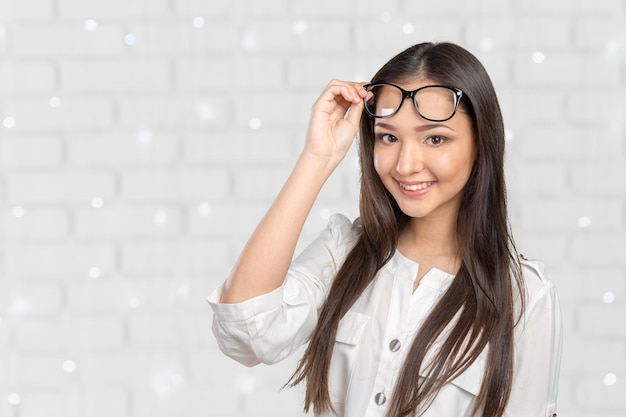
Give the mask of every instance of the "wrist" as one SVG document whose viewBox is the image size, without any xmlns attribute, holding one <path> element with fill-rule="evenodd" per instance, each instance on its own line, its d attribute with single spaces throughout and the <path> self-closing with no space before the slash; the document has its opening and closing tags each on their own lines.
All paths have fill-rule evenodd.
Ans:
<svg viewBox="0 0 626 417">
<path fill-rule="evenodd" d="M 305 167 L 319 177 L 328 177 L 334 171 L 343 158 L 334 157 L 329 155 L 324 155 L 308 152 L 305 150 L 300 155 L 296 164 L 299 166 Z"/>
</svg>

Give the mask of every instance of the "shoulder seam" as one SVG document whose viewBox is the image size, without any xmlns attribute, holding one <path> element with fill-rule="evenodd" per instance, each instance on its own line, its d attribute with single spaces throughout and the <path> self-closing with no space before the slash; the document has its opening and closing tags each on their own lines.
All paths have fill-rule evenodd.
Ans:
<svg viewBox="0 0 626 417">
<path fill-rule="evenodd" d="M 543 270 L 544 264 L 539 260 L 533 259 L 529 259 L 525 257 L 520 257 L 520 264 L 533 271 L 537 276 L 540 280 L 545 282 L 547 280 Z"/>
</svg>

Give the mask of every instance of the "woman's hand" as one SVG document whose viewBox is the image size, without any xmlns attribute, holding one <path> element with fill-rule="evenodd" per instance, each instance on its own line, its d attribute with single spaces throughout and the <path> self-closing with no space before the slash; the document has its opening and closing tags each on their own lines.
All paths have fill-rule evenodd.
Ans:
<svg viewBox="0 0 626 417">
<path fill-rule="evenodd" d="M 313 106 L 308 129 L 304 152 L 315 156 L 327 158 L 329 162 L 339 163 L 345 156 L 359 129 L 359 122 L 363 109 L 363 99 L 367 94 L 362 83 L 331 80 Z"/>
</svg>

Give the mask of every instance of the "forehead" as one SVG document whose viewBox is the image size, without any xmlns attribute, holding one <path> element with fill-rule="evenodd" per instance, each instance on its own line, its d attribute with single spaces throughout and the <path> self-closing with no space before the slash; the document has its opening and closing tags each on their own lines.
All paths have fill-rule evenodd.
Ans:
<svg viewBox="0 0 626 417">
<path fill-rule="evenodd" d="M 375 119 L 373 125 L 375 129 L 379 128 L 392 129 L 398 132 L 403 130 L 410 131 L 416 130 L 423 131 L 440 127 L 447 127 L 458 133 L 472 137 L 474 136 L 474 122 L 470 114 L 464 111 L 460 106 L 452 118 L 439 122 L 435 122 L 422 118 L 410 104 L 411 111 L 407 110 L 410 107 L 406 105 L 399 112 L 388 118 L 382 119 Z M 394 84 L 408 91 L 416 90 L 423 87 L 437 84 L 431 80 L 420 79 Z M 440 98 L 432 95 L 427 95 L 420 100 L 420 108 L 424 111 L 432 110 L 432 106 L 436 107 L 442 105 Z M 377 104 L 380 113 L 384 113 L 387 106 L 389 111 L 394 110 L 397 105 L 395 101 L 397 96 L 389 92 L 389 96 L 393 96 L 393 100 L 387 100 L 387 94 L 383 94 Z"/>
<path fill-rule="evenodd" d="M 441 83 L 436 81 L 429 78 L 419 77 L 404 79 L 394 83 L 395 84 L 404 89 L 410 91 L 415 90 L 422 87 L 430 85 L 441 85 Z"/>
</svg>

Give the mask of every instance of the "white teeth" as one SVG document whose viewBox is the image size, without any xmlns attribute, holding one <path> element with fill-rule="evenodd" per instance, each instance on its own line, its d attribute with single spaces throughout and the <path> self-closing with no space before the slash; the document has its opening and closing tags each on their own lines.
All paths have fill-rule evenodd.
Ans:
<svg viewBox="0 0 626 417">
<path fill-rule="evenodd" d="M 422 190 L 427 188 L 433 184 L 433 182 L 424 182 L 422 183 L 409 185 L 400 183 L 400 186 L 404 189 L 409 191 L 413 191 Z"/>
</svg>

